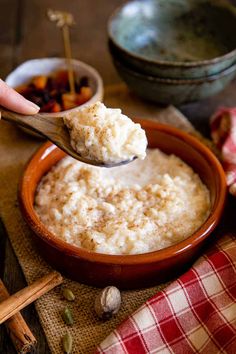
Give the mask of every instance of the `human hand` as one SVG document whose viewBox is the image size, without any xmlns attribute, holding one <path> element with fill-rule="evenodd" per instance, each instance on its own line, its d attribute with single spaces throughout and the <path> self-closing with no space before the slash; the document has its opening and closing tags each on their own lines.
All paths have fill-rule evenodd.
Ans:
<svg viewBox="0 0 236 354">
<path fill-rule="evenodd" d="M 26 99 L 21 95 L 18 93 L 13 89 L 7 85 L 4 81 L 0 79 L 0 106 L 4 106 L 3 107 L 13 111 L 19 113 L 27 115 L 32 115 L 36 114 L 39 110 L 40 108 L 32 102 Z"/>
</svg>

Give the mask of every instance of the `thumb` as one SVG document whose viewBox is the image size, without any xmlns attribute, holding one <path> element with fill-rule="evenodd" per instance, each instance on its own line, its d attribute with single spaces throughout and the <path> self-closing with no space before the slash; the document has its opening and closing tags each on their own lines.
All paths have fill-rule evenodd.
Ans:
<svg viewBox="0 0 236 354">
<path fill-rule="evenodd" d="M 32 102 L 26 99 L 21 95 L 18 93 L 13 89 L 7 85 L 4 81 L 0 79 L 0 106 L 2 106 L 6 108 L 15 112 L 27 115 L 31 115 L 36 114 L 39 110 L 40 108 Z"/>
</svg>

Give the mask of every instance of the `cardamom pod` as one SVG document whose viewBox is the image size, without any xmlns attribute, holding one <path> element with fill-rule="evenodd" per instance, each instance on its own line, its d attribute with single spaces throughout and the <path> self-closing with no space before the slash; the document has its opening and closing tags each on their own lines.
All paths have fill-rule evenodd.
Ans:
<svg viewBox="0 0 236 354">
<path fill-rule="evenodd" d="M 62 317 L 64 321 L 67 325 L 73 325 L 74 322 L 73 317 L 71 310 L 67 307 L 66 307 L 62 313 Z"/>
<path fill-rule="evenodd" d="M 75 296 L 73 292 L 68 288 L 63 288 L 62 293 L 65 299 L 69 301 L 73 301 L 75 300 Z"/>
<path fill-rule="evenodd" d="M 62 345 L 64 353 L 69 354 L 73 351 L 72 350 L 73 340 L 71 335 L 68 331 L 62 338 Z"/>
<path fill-rule="evenodd" d="M 108 286 L 101 291 L 95 299 L 95 311 L 99 318 L 103 320 L 107 320 L 109 319 L 115 314 L 119 311 L 121 304 L 121 295 L 119 289 L 113 286 Z"/>
</svg>

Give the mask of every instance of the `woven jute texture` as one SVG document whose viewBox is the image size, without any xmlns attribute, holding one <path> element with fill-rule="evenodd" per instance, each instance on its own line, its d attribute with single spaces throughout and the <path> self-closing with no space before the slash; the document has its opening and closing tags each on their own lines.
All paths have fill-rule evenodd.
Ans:
<svg viewBox="0 0 236 354">
<path fill-rule="evenodd" d="M 75 323 L 72 327 L 67 327 L 61 317 L 61 313 L 67 303 L 61 296 L 61 288 L 58 287 L 36 301 L 35 305 L 50 348 L 52 353 L 62 353 L 61 342 L 62 335 L 68 330 L 72 335 L 74 344 L 73 353 L 80 353 L 87 354 L 92 353 L 97 345 L 123 320 L 151 296 L 164 287 L 164 284 L 152 288 L 122 292 L 122 307 L 118 314 L 112 319 L 104 323 L 98 320 L 94 312 L 93 305 L 98 289 L 65 279 L 63 285 L 70 287 L 76 296 L 76 300 L 68 305 L 73 311 Z M 43 142 L 24 134 L 20 129 L 1 120 L 0 127 L 0 214 L 8 233 L 10 240 L 28 283 L 49 272 L 50 268 L 40 256 L 31 240 L 31 231 L 22 219 L 17 200 L 17 186 L 27 161 Z M 105 90 L 105 103 L 110 107 L 120 107 L 127 115 L 156 119 L 189 131 L 193 130 L 191 124 L 173 106 L 166 109 L 157 109 L 155 105 L 145 103 L 132 96 L 123 86 L 116 86 Z"/>
</svg>

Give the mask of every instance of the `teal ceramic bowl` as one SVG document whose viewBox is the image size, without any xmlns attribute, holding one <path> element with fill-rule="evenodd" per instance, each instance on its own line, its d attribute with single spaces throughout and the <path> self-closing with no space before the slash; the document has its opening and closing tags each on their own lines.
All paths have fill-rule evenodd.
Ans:
<svg viewBox="0 0 236 354">
<path fill-rule="evenodd" d="M 179 105 L 184 103 L 197 101 L 213 95 L 221 91 L 233 80 L 236 75 L 236 64 L 235 64 L 221 72 L 220 74 L 216 74 L 211 76 L 198 79 L 194 79 L 190 80 L 186 79 L 165 79 L 143 74 L 132 69 L 119 61 L 114 59 L 113 61 L 116 68 L 121 77 L 126 83 L 132 91 L 143 98 L 158 103 Z"/>
<path fill-rule="evenodd" d="M 236 61 L 236 9 L 225 0 L 136 0 L 126 3 L 116 10 L 109 20 L 108 27 L 108 32 L 110 45 L 118 57 L 124 62 L 137 71 L 159 77 L 192 79 L 216 74 L 233 65 Z"/>
</svg>

